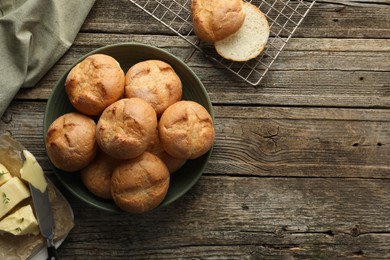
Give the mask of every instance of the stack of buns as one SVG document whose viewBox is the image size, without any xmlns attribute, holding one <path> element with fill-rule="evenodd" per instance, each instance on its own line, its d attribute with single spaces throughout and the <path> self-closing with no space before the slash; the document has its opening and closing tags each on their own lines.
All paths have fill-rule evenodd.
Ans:
<svg viewBox="0 0 390 260">
<path fill-rule="evenodd" d="M 215 134 L 211 114 L 201 105 L 193 101 L 182 100 L 182 84 L 180 78 L 169 64 L 160 60 L 146 60 L 133 65 L 125 75 L 116 59 L 107 55 L 95 54 L 88 57 L 72 68 L 66 79 L 65 88 L 70 101 L 77 111 L 65 114 L 59 117 L 49 126 L 46 137 L 46 150 L 51 162 L 58 168 L 68 172 L 80 172 L 81 180 L 88 190 L 99 198 L 112 199 L 118 207 L 127 212 L 140 213 L 151 210 L 159 205 L 166 196 L 170 181 L 170 174 L 175 172 L 184 165 L 186 161 L 200 157 L 212 148 Z"/>
<path fill-rule="evenodd" d="M 247 61 L 258 56 L 264 49 L 269 38 L 270 30 L 268 22 L 264 14 L 257 7 L 250 3 L 239 0 L 193 0 L 191 9 L 194 31 L 198 38 L 202 40 L 213 44 L 218 54 L 224 58 L 229 60 L 242 62 Z"/>
</svg>

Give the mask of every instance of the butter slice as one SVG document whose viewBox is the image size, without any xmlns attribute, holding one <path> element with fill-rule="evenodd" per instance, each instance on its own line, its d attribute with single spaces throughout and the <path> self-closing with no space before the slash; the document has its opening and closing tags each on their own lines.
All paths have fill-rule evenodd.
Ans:
<svg viewBox="0 0 390 260">
<path fill-rule="evenodd" d="M 0 187 L 0 219 L 4 216 L 20 202 L 29 197 L 30 197 L 30 192 L 21 180 L 17 177 L 13 177 L 8 181 Z"/>
<path fill-rule="evenodd" d="M 6 167 L 2 164 L 0 162 L 0 186 L 4 184 L 6 182 L 12 178 L 12 177 L 10 173 Z"/>
<path fill-rule="evenodd" d="M 20 171 L 21 177 L 23 179 L 28 182 L 37 189 L 41 191 L 42 193 L 46 190 L 47 186 L 47 183 L 42 169 L 33 154 L 26 150 L 23 150 L 23 153 L 26 159 L 24 162 L 22 167 Z"/>
<path fill-rule="evenodd" d="M 13 213 L 9 215 L 0 221 L 0 231 L 6 232 L 10 233 L 14 235 L 23 235 L 30 234 L 37 235 L 39 232 L 39 228 L 37 220 L 34 215 L 31 205 L 27 205 L 22 207 Z"/>
</svg>

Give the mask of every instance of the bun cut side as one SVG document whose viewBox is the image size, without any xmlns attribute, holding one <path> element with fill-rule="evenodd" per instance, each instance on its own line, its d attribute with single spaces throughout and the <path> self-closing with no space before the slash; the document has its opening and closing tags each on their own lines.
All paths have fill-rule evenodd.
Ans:
<svg viewBox="0 0 390 260">
<path fill-rule="evenodd" d="M 258 56 L 262 52 L 266 45 L 269 37 L 270 30 L 268 22 L 264 14 L 255 6 L 249 3 L 244 3 L 243 8 L 246 14 L 245 21 L 239 30 L 225 39 L 215 42 L 215 48 L 219 55 L 226 59 L 234 61 L 247 61 Z"/>
</svg>

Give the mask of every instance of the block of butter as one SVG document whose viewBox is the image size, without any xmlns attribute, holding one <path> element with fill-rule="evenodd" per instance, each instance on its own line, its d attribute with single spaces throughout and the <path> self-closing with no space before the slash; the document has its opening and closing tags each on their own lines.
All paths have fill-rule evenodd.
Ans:
<svg viewBox="0 0 390 260">
<path fill-rule="evenodd" d="M 21 180 L 17 177 L 13 177 L 8 181 L 0 187 L 0 219 L 4 216 L 20 202 L 30 196 L 30 192 L 29 190 Z"/>
<path fill-rule="evenodd" d="M 10 173 L 6 167 L 2 164 L 0 162 L 0 186 L 4 184 L 6 182 L 12 178 L 12 177 Z"/>
<path fill-rule="evenodd" d="M 38 223 L 33 213 L 32 207 L 29 205 L 25 205 L 27 206 L 22 207 L 13 213 L 9 215 L 0 221 L 0 231 L 11 233 L 14 235 L 21 235 L 32 234 L 37 235 L 39 232 L 39 228 Z"/>
<path fill-rule="evenodd" d="M 21 178 L 28 182 L 37 189 L 41 191 L 42 193 L 46 190 L 47 186 L 47 184 L 43 171 L 41 167 L 32 153 L 26 150 L 22 150 L 23 154 L 26 159 L 24 161 L 23 166 L 20 170 Z"/>
</svg>

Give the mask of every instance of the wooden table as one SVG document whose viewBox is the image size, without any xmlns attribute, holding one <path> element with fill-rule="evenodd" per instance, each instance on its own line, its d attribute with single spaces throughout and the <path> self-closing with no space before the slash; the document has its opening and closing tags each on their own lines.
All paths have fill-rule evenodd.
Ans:
<svg viewBox="0 0 390 260">
<path fill-rule="evenodd" d="M 363 258 L 390 259 L 390 10 L 388 0 L 364 1 L 318 1 L 259 86 L 253 87 L 213 64 L 197 51 L 188 64 L 202 80 L 213 102 L 216 118 L 216 143 L 210 162 L 198 184 L 181 199 L 168 207 L 139 216 L 103 212 L 85 204 L 62 189 L 69 200 L 75 214 L 75 227 L 58 251 L 62 259 L 336 259 Z M 34 153 L 50 177 L 55 180 L 45 153 L 42 132 L 43 119 L 46 102 L 55 83 L 66 69 L 81 56 L 96 48 L 110 44 L 126 42 L 140 42 L 160 47 L 184 59 L 192 49 L 190 45 L 126 0 L 98 0 L 95 4 L 70 50 L 65 54 L 35 88 L 21 91 L 1 119 L 0 132 L 8 131 Z"/>
</svg>

